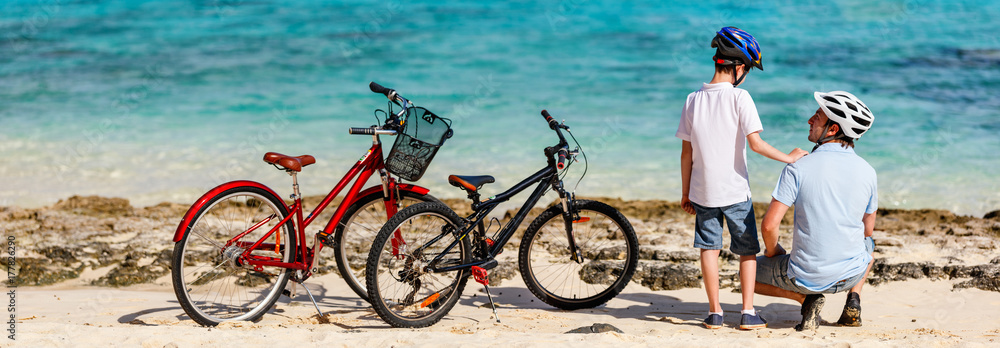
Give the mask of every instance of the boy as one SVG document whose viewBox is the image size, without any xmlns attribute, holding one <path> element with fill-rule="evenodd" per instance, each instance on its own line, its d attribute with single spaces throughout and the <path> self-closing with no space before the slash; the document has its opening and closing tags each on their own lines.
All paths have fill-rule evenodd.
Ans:
<svg viewBox="0 0 1000 348">
<path fill-rule="evenodd" d="M 788 154 L 778 151 L 759 137 L 762 127 L 754 102 L 746 91 L 734 87 L 741 84 L 752 67 L 763 70 L 759 46 L 751 35 L 735 27 L 725 27 L 718 31 L 710 46 L 717 49 L 714 57 L 715 71 L 712 81 L 688 96 L 676 136 L 683 140 L 681 161 L 682 175 L 682 209 L 696 216 L 694 247 L 702 249 L 700 255 L 702 272 L 710 309 L 704 325 L 712 330 L 723 326 L 723 312 L 719 300 L 718 257 L 723 244 L 722 224 L 725 219 L 731 236 L 730 251 L 740 256 L 740 277 L 743 305 L 740 329 L 746 330 L 766 327 L 766 322 L 758 316 L 753 307 L 753 299 L 756 270 L 756 255 L 760 250 L 754 212 L 751 200 L 746 162 L 746 145 L 763 156 L 791 164 L 808 153 L 798 147 Z"/>
</svg>

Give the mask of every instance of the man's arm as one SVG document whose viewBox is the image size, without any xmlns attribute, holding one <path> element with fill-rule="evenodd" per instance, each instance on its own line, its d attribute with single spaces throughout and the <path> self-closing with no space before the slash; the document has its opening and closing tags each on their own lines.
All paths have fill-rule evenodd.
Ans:
<svg viewBox="0 0 1000 348">
<path fill-rule="evenodd" d="M 872 237 L 874 229 L 875 224 L 876 214 L 872 213 L 870 214 L 864 214 L 863 218 L 864 230 L 865 237 Z"/>
<path fill-rule="evenodd" d="M 684 140 L 682 146 L 681 163 L 682 185 L 682 197 L 681 202 L 683 210 L 688 213 L 694 215 L 695 211 L 689 200 L 690 184 L 691 175 L 693 163 L 693 151 L 691 142 Z"/>
<path fill-rule="evenodd" d="M 788 206 L 773 198 L 771 202 L 761 224 L 761 230 L 766 252 L 763 254 L 767 257 L 772 257 L 786 253 L 784 249 L 778 243 L 780 222 L 789 208 Z"/>
<path fill-rule="evenodd" d="M 785 163 L 793 163 L 808 153 L 800 148 L 793 149 L 790 153 L 786 154 L 776 149 L 760 138 L 759 132 L 755 132 L 747 135 L 747 140 L 751 150 L 768 158 Z"/>
</svg>

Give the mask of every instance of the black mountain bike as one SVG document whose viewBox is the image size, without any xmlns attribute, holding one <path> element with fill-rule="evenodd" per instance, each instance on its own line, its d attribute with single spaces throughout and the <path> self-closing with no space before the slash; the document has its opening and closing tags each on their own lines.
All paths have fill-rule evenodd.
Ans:
<svg viewBox="0 0 1000 348">
<path fill-rule="evenodd" d="M 464 219 L 440 202 L 417 203 L 398 212 L 380 230 L 369 253 L 366 268 L 366 282 L 370 301 L 379 316 L 393 327 L 426 327 L 438 322 L 457 303 L 470 275 L 485 287 L 490 302 L 488 271 L 499 264 L 496 259 L 532 208 L 549 189 L 558 193 L 560 202 L 544 211 L 529 225 L 521 239 L 518 256 L 518 267 L 525 284 L 535 296 L 547 304 L 569 310 L 594 307 L 605 303 L 621 292 L 631 279 L 637 267 L 638 241 L 632 226 L 618 210 L 604 203 L 588 200 L 576 200 L 574 194 L 565 190 L 561 179 L 581 152 L 574 136 L 577 148 L 571 152 L 561 130 L 572 135 L 567 125 L 558 123 L 543 109 L 542 114 L 559 137 L 559 144 L 544 149 L 547 166 L 504 192 L 480 202 L 479 188 L 495 181 L 492 176 L 449 176 L 449 183 L 468 192 L 473 213 Z M 485 222 L 489 213 L 502 203 L 536 183 L 535 189 L 510 221 L 497 232 L 488 237 Z"/>
</svg>

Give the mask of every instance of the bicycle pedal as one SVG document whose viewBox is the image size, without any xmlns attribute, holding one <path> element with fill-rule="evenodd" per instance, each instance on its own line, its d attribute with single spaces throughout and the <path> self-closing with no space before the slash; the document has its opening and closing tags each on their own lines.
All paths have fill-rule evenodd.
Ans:
<svg viewBox="0 0 1000 348">
<path fill-rule="evenodd" d="M 284 289 L 283 291 L 282 289 L 282 295 L 283 295 L 290 298 L 292 297 L 292 293 L 288 289 Z"/>
<path fill-rule="evenodd" d="M 335 247 L 335 245 L 334 236 L 321 231 L 322 232 L 317 232 L 316 235 L 317 239 L 326 247 Z"/>
<path fill-rule="evenodd" d="M 488 273 L 486 269 L 478 266 L 471 267 L 472 274 L 476 282 L 477 282 L 485 286 L 489 285 Z"/>
</svg>

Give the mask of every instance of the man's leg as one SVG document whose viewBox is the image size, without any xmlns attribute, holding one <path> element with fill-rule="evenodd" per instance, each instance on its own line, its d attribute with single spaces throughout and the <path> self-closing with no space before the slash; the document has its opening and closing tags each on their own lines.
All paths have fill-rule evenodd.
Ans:
<svg viewBox="0 0 1000 348">
<path fill-rule="evenodd" d="M 790 299 L 795 301 L 801 304 L 804 302 L 806 295 L 782 289 L 775 286 L 763 283 L 757 281 L 754 288 L 756 294 L 775 297 L 780 297 Z"/>
<path fill-rule="evenodd" d="M 812 294 L 808 295 L 795 291 L 789 290 L 797 287 L 787 275 L 788 255 L 780 255 L 773 257 L 761 256 L 757 258 L 757 281 L 755 285 L 755 293 L 763 295 L 790 299 L 802 304 L 802 322 L 795 327 L 796 331 L 814 330 L 818 325 L 819 312 L 826 301 L 822 294 Z"/>
<path fill-rule="evenodd" d="M 862 327 L 860 297 L 860 292 L 867 279 L 867 277 L 870 272 L 874 262 L 874 256 L 868 265 L 864 275 L 858 283 L 853 287 L 848 294 L 844 308 L 841 316 L 837 323 L 839 326 Z M 874 242 L 870 237 L 866 239 L 866 247 L 873 257 Z"/>
</svg>

